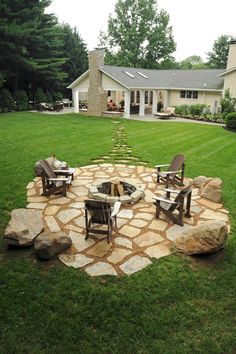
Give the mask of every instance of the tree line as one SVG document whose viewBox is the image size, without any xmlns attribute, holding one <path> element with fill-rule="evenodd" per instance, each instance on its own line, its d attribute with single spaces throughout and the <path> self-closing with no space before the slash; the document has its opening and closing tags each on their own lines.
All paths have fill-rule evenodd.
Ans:
<svg viewBox="0 0 236 354">
<path fill-rule="evenodd" d="M 1 0 L 0 5 L 0 103 L 4 100 L 9 102 L 7 106 L 17 104 L 17 98 L 21 97 L 21 105 L 23 99 L 30 101 L 39 100 L 40 102 L 61 99 L 67 85 L 86 70 L 88 66 L 87 53 L 87 49 L 86 45 L 75 28 L 71 28 L 68 24 L 59 24 L 58 19 L 52 14 L 48 14 L 44 11 L 50 4 L 52 0 L 36 0 L 32 1 L 24 0 Z"/>
<path fill-rule="evenodd" d="M 52 0 L 1 0 L 0 5 L 0 110 L 27 109 L 29 102 L 40 102 L 57 100 L 68 94 L 65 88 L 88 68 L 87 47 L 76 28 L 72 28 L 69 24 L 60 24 L 56 16 L 45 12 L 46 8 L 51 4 Z M 100 33 L 99 40 L 99 45 L 105 48 L 105 63 L 107 64 L 158 69 L 176 68 L 183 69 L 222 68 L 226 67 L 229 40 L 233 38 L 224 34 L 215 41 L 212 51 L 208 53 L 208 60 L 204 63 L 201 57 L 194 55 L 180 62 L 176 62 L 173 54 L 176 49 L 173 32 L 169 22 L 169 14 L 158 7 L 157 0 L 118 0 L 115 6 L 114 15 L 110 15 L 108 21 L 107 32 Z"/>
</svg>

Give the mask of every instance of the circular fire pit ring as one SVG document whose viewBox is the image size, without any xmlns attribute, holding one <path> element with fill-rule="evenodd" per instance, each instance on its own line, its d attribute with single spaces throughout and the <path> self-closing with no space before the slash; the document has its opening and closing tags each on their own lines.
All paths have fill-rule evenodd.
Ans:
<svg viewBox="0 0 236 354">
<path fill-rule="evenodd" d="M 140 186 L 134 185 L 125 181 L 121 181 L 121 180 L 117 178 L 113 178 L 111 181 L 107 181 L 99 184 L 91 186 L 89 190 L 89 197 L 96 200 L 100 200 L 109 202 L 113 204 L 117 201 L 119 201 L 123 204 L 135 203 L 139 200 L 144 197 L 144 189 Z"/>
</svg>

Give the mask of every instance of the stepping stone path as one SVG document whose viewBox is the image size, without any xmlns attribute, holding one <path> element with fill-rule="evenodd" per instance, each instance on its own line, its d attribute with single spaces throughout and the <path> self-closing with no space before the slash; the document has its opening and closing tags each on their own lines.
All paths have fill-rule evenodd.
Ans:
<svg viewBox="0 0 236 354">
<path fill-rule="evenodd" d="M 93 160 L 94 163 L 101 163 L 110 162 L 126 164 L 132 163 L 142 165 L 147 165 L 147 162 L 143 161 L 138 157 L 133 156 L 131 147 L 128 145 L 127 140 L 127 134 L 126 134 L 124 125 L 118 121 L 114 121 L 114 122 L 117 126 L 117 128 L 114 133 L 112 139 L 113 143 L 113 147 L 112 152 L 109 153 Z"/>
<path fill-rule="evenodd" d="M 155 208 L 152 202 L 152 195 L 157 194 L 162 195 L 164 184 L 157 184 L 155 170 L 149 167 L 120 164 L 102 163 L 77 168 L 74 175 L 74 180 L 67 193 L 67 197 L 55 196 L 39 199 L 42 192 L 41 179 L 37 177 L 27 185 L 28 208 L 41 210 L 44 222 L 44 228 L 46 232 L 64 232 L 72 239 L 72 246 L 57 257 L 66 265 L 83 270 L 91 276 L 110 275 L 130 275 L 152 264 L 153 260 L 167 256 L 171 254 L 174 240 L 185 231 L 208 220 L 224 220 L 229 226 L 228 212 L 222 204 L 209 201 L 201 197 L 199 189 L 194 187 L 191 208 L 191 219 L 184 218 L 184 226 L 173 225 L 162 213 L 160 219 L 155 219 Z M 141 184 L 146 194 L 143 199 L 133 204 L 126 204 L 122 206 L 117 219 L 118 227 L 113 231 L 112 240 L 108 245 L 105 235 L 97 235 L 85 241 L 84 200 L 88 198 L 89 189 L 99 182 L 109 181 L 113 177 L 117 177 L 129 183 Z M 119 140 L 124 135 L 122 128 Z M 185 179 L 185 185 L 191 180 Z"/>
</svg>

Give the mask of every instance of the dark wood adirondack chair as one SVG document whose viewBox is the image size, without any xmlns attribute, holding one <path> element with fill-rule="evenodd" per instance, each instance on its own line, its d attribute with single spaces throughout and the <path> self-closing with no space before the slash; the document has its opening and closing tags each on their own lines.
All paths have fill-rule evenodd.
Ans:
<svg viewBox="0 0 236 354">
<path fill-rule="evenodd" d="M 72 177 L 67 170 L 58 170 L 58 173 L 55 173 L 54 171 L 46 160 L 40 160 L 39 163 L 42 169 L 41 175 L 42 181 L 43 191 L 43 195 L 45 196 L 58 193 L 62 193 L 64 197 L 65 195 L 66 197 L 66 190 L 69 185 L 71 182 Z"/>
<path fill-rule="evenodd" d="M 113 206 L 109 203 L 104 201 L 90 200 L 85 200 L 85 216 L 86 230 L 86 234 L 85 241 L 90 235 L 90 233 L 103 234 L 107 234 L 107 239 L 108 243 L 111 241 L 113 226 L 117 226 L 117 214 L 119 211 L 121 203 L 117 201 Z M 103 230 L 95 226 L 96 224 L 101 225 L 107 225 L 107 229 Z"/>
<path fill-rule="evenodd" d="M 168 188 L 169 184 L 177 185 L 179 186 L 183 186 L 184 174 L 185 162 L 184 164 L 185 158 L 184 154 L 179 154 L 174 156 L 172 161 L 170 164 L 158 165 L 155 166 L 157 175 L 157 182 L 163 181 L 166 185 L 166 188 Z M 161 171 L 164 166 L 167 170 L 165 171 Z"/>
<path fill-rule="evenodd" d="M 174 190 L 166 189 L 164 190 L 166 193 L 164 197 L 153 197 L 154 201 L 155 200 L 154 204 L 156 207 L 156 218 L 159 218 L 160 214 L 160 212 L 163 212 L 172 222 L 181 226 L 183 226 L 183 215 L 184 215 L 189 218 L 191 217 L 190 211 L 191 201 L 192 185 L 186 187 L 179 191 L 178 190 Z M 174 201 L 170 200 L 171 194 L 172 193 L 173 193 L 177 194 L 176 199 L 175 197 Z M 184 204 L 185 198 L 187 198 L 186 205 L 186 210 L 184 210 Z M 178 213 L 176 216 L 174 213 L 176 210 Z"/>
</svg>

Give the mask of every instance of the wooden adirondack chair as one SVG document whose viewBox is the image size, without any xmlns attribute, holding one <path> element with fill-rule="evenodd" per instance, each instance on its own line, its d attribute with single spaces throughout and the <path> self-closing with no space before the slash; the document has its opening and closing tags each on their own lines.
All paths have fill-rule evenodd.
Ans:
<svg viewBox="0 0 236 354">
<path fill-rule="evenodd" d="M 164 181 L 162 182 L 166 183 L 166 188 L 168 188 L 169 184 L 177 185 L 179 186 L 183 186 L 184 174 L 185 162 L 184 164 L 185 158 L 186 157 L 182 154 L 177 154 L 179 155 L 175 155 L 171 163 L 170 164 L 158 165 L 155 166 L 157 175 L 157 182 Z M 163 167 L 167 168 L 167 171 L 161 171 Z"/>
<path fill-rule="evenodd" d="M 113 226 L 117 226 L 117 214 L 119 211 L 121 203 L 117 201 L 114 205 L 114 207 L 109 203 L 104 201 L 90 200 L 85 200 L 85 215 L 86 231 L 86 235 L 85 240 L 87 240 L 91 233 L 102 234 L 107 234 L 107 239 L 108 243 L 111 241 Z M 95 226 L 96 224 L 101 225 L 107 225 L 107 230 L 104 230 Z"/>
<path fill-rule="evenodd" d="M 166 189 L 164 190 L 166 193 L 164 197 L 153 197 L 154 201 L 155 200 L 154 204 L 156 207 L 156 218 L 159 218 L 160 214 L 160 212 L 163 212 L 172 222 L 181 226 L 183 226 L 183 215 L 184 215 L 189 218 L 191 217 L 190 211 L 191 201 L 192 185 L 186 187 L 179 191 L 178 190 L 174 190 Z M 177 195 L 174 201 L 170 200 L 171 193 L 173 193 L 177 194 Z M 186 210 L 184 210 L 184 202 L 186 197 L 187 199 L 186 206 Z M 176 210 L 178 213 L 176 216 L 174 213 Z"/>
<path fill-rule="evenodd" d="M 57 173 L 54 171 L 46 160 L 40 160 L 39 163 L 42 168 L 41 177 L 42 178 L 43 194 L 45 196 L 58 193 L 62 193 L 64 197 L 65 195 L 66 197 L 66 190 L 69 185 L 71 182 L 72 176 L 71 176 L 69 171 L 67 170 L 57 170 Z"/>
</svg>

